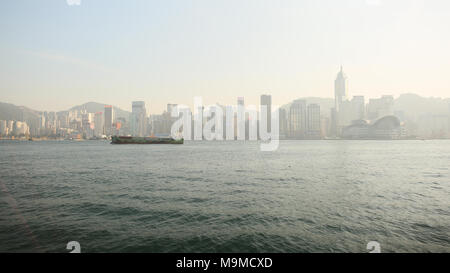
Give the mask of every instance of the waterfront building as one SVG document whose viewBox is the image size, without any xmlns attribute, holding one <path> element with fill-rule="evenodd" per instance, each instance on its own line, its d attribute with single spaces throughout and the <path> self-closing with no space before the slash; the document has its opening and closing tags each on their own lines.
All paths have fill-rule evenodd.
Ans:
<svg viewBox="0 0 450 273">
<path fill-rule="evenodd" d="M 113 124 L 114 118 L 113 107 L 110 105 L 106 105 L 104 108 L 104 129 L 105 135 L 110 136 L 112 135 L 113 131 Z"/>
<path fill-rule="evenodd" d="M 281 108 L 279 110 L 279 131 L 280 139 L 284 139 L 287 138 L 288 134 L 288 123 L 287 112 L 285 109 Z"/>
<path fill-rule="evenodd" d="M 101 112 L 96 112 L 94 116 L 94 136 L 97 137 L 102 137 L 104 134 L 104 128 L 103 113 Z"/>
<path fill-rule="evenodd" d="M 322 137 L 321 128 L 321 123 L 320 106 L 317 104 L 311 104 L 307 106 L 307 119 L 306 126 L 307 124 L 307 129 L 306 133 L 308 138 L 318 139 Z"/>
<path fill-rule="evenodd" d="M 306 134 L 307 118 L 306 100 L 295 100 L 291 105 L 289 111 L 289 137 L 292 138 L 304 138 Z"/>
<path fill-rule="evenodd" d="M 354 121 L 352 125 L 344 127 L 342 133 L 342 137 L 346 139 L 386 139 L 390 140 L 395 139 L 403 139 L 406 135 L 404 127 L 398 118 L 394 116 L 386 116 L 371 123 L 369 123 L 365 120 Z"/>
<path fill-rule="evenodd" d="M 132 101 L 131 125 L 131 132 L 133 136 L 137 136 L 142 137 L 146 135 L 147 133 L 147 122 L 148 124 L 147 114 L 144 101 L 134 101 L 133 103 Z"/>
<path fill-rule="evenodd" d="M 267 132 L 271 132 L 271 116 L 272 110 L 271 112 L 272 100 L 271 95 L 261 95 L 260 100 L 260 104 L 261 106 L 265 106 L 267 109 Z"/>
</svg>

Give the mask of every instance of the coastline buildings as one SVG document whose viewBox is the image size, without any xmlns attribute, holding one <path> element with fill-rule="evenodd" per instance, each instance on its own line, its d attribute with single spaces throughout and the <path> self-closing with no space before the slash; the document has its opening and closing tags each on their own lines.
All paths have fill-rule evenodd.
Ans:
<svg viewBox="0 0 450 273">
<path fill-rule="evenodd" d="M 350 99 L 348 84 L 349 79 L 341 66 L 334 81 L 334 100 L 318 98 L 299 99 L 279 109 L 279 133 L 280 139 L 296 139 L 349 138 L 353 139 L 384 138 L 450 138 L 450 100 L 445 100 L 430 98 L 426 100 L 416 95 L 403 95 L 395 100 L 393 96 L 386 95 L 379 98 L 371 98 L 366 105 L 365 96 L 354 96 Z M 19 117 L 17 121 L 7 120 L 0 121 L 0 135 L 4 137 L 23 135 L 29 135 L 33 137 L 79 139 L 101 138 L 112 135 L 123 135 L 148 136 L 153 134 L 159 136 L 168 136 L 173 122 L 179 118 L 171 118 L 171 112 L 178 104 L 167 104 L 166 110 L 161 114 L 148 116 L 144 101 L 133 101 L 131 113 L 107 105 L 91 102 L 73 108 L 67 111 L 55 112 L 36 112 L 31 115 Z M 244 109 L 244 111 L 236 111 L 233 118 L 234 130 L 227 133 L 235 139 L 249 139 L 249 133 L 250 124 L 255 124 L 261 126 L 261 121 L 255 116 L 250 116 L 251 111 Z M 267 129 L 271 131 L 273 126 L 271 118 L 272 104 L 272 98 L 270 94 L 260 95 L 260 105 L 267 107 Z M 198 111 L 203 127 L 208 120 L 204 115 L 204 106 L 193 110 L 194 116 Z M 245 107 L 244 97 L 237 97 L 237 108 Z M 224 139 L 226 137 L 227 119 L 223 120 Z M 238 117 L 245 120 L 245 124 L 240 124 L 238 129 Z M 199 130 L 192 119 L 192 131 Z M 218 104 L 225 114 L 228 107 Z M 417 112 L 414 105 L 418 105 Z"/>
<path fill-rule="evenodd" d="M 320 139 L 323 135 L 321 121 L 321 115 L 320 106 L 317 104 L 311 104 L 307 105 L 307 100 L 295 100 L 291 105 L 289 109 L 288 128 L 288 135 L 287 133 L 289 139 Z"/>
<path fill-rule="evenodd" d="M 6 136 L 13 137 L 11 136 L 18 137 L 26 137 L 30 136 L 30 127 L 26 122 L 18 121 L 4 120 L 0 120 L 0 136 Z"/>
<path fill-rule="evenodd" d="M 331 123 L 329 136 L 333 137 L 355 139 L 366 139 L 370 138 L 379 139 L 398 139 L 406 136 L 404 127 L 398 118 L 394 116 L 394 97 L 386 95 L 378 99 L 370 99 L 366 111 L 365 96 L 354 96 L 350 101 L 348 98 L 348 79 L 342 67 L 336 78 L 335 83 L 335 107 L 331 109 L 330 116 Z"/>
</svg>

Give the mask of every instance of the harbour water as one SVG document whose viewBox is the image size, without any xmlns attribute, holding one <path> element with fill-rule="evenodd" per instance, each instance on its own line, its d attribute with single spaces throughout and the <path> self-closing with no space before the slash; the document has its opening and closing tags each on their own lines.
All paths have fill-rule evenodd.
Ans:
<svg viewBox="0 0 450 273">
<path fill-rule="evenodd" d="M 70 241 L 80 242 L 82 252 L 346 252 L 367 252 L 366 246 L 369 241 L 380 242 L 382 252 L 450 252 L 450 140 L 429 141 L 282 141 L 276 152 L 261 152 L 257 142 L 187 142 L 183 145 L 111 145 L 105 141 L 38 141 L 34 142 L 12 141 L 0 141 L 0 252 L 68 252 L 65 245 Z"/>
</svg>

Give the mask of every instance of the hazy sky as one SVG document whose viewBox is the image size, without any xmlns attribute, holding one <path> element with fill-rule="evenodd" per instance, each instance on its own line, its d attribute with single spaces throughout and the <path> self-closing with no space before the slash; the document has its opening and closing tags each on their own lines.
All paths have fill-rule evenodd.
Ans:
<svg viewBox="0 0 450 273">
<path fill-rule="evenodd" d="M 0 8 L 0 101 L 23 105 L 39 110 L 64 110 L 74 105 L 90 101 L 113 104 L 129 110 L 132 100 L 145 100 L 151 113 L 158 113 L 169 103 L 193 104 L 193 96 L 201 95 L 206 103 L 235 104 L 237 96 L 244 96 L 246 104 L 257 104 L 261 93 L 272 94 L 274 104 L 282 105 L 296 98 L 308 96 L 332 97 L 334 79 L 341 63 L 350 80 L 350 95 L 377 97 L 384 94 L 398 95 L 407 92 L 413 92 L 425 96 L 450 97 L 450 0 L 307 0 L 156 0 L 81 0 L 80 6 L 69 6 L 65 0 L 1 0 Z"/>
</svg>

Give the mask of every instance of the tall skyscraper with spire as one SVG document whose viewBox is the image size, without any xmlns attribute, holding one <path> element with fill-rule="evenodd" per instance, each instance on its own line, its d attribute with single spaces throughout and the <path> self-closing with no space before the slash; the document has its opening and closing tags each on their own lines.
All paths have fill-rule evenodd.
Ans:
<svg viewBox="0 0 450 273">
<path fill-rule="evenodd" d="M 348 96 L 348 81 L 347 77 L 343 71 L 343 67 L 341 65 L 341 69 L 337 76 L 336 80 L 335 81 L 335 111 L 339 113 L 341 106 L 342 102 L 347 100 Z"/>
</svg>

